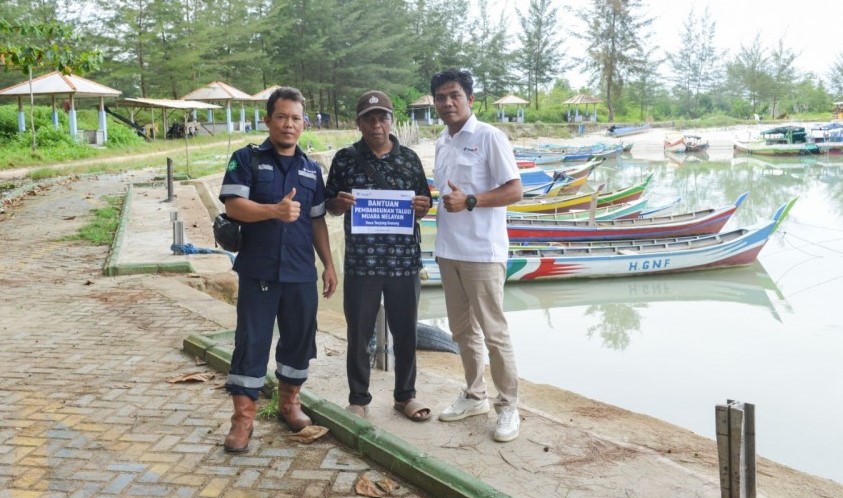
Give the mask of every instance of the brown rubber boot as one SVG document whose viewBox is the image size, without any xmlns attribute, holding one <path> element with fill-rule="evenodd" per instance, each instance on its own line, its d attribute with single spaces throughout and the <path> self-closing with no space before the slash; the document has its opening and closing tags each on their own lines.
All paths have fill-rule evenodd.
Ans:
<svg viewBox="0 0 843 498">
<path fill-rule="evenodd" d="M 312 420 L 301 410 L 301 405 L 299 397 L 301 386 L 290 385 L 279 380 L 278 391 L 278 418 L 289 426 L 292 431 L 297 432 L 312 424 Z"/>
<path fill-rule="evenodd" d="M 224 446 L 224 450 L 229 453 L 242 453 L 247 451 L 250 438 L 252 434 L 254 425 L 254 421 L 256 414 L 256 402 L 246 395 L 233 395 L 234 413 L 231 418 L 231 427 L 229 432 L 225 439 Z"/>
</svg>

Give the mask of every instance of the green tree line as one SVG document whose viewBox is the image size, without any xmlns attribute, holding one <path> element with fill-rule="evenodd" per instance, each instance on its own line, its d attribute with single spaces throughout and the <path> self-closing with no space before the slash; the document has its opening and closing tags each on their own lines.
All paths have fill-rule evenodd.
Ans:
<svg viewBox="0 0 843 498">
<path fill-rule="evenodd" d="M 495 99 L 512 92 L 531 101 L 528 119 L 564 120 L 563 100 L 576 93 L 589 93 L 604 100 L 599 112 L 609 121 L 686 118 L 721 115 L 745 118 L 756 114 L 773 117 L 804 113 L 829 113 L 835 101 L 843 100 L 843 51 L 817 72 L 800 73 L 795 66 L 798 57 L 783 39 L 767 44 L 759 36 L 729 53 L 718 53 L 716 24 L 707 11 L 689 11 L 683 25 L 676 28 L 682 45 L 668 51 L 652 43 L 652 23 L 643 0 L 593 0 L 577 11 L 551 0 L 532 0 L 517 10 L 514 21 L 491 15 L 490 0 L 77 0 L 6 0 L 0 8 L 0 17 L 11 23 L 67 23 L 75 28 L 80 52 L 101 50 L 103 57 L 101 66 L 85 76 L 122 91 L 125 97 L 178 98 L 212 81 L 222 81 L 251 94 L 275 84 L 296 86 L 304 92 L 311 112 L 318 110 L 350 119 L 356 96 L 371 88 L 383 89 L 394 97 L 397 110 L 429 91 L 429 76 L 446 67 L 468 68 L 475 74 L 478 110 L 487 111 Z M 570 70 L 589 76 L 586 88 L 572 88 L 563 76 Z M 20 73 L 0 72 L 0 86 L 20 82 Z M 572 53 L 568 41 L 576 37 L 586 45 L 583 53 Z"/>
</svg>

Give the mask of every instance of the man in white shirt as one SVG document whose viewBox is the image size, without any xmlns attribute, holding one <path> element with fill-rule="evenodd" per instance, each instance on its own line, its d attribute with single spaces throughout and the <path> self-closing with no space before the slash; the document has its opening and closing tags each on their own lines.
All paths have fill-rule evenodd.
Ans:
<svg viewBox="0 0 843 498">
<path fill-rule="evenodd" d="M 470 109 L 473 101 L 473 80 L 470 72 L 453 69 L 435 74 L 431 80 L 431 91 L 437 113 L 447 126 L 436 143 L 434 182 L 441 196 L 437 213 L 437 229 L 435 252 L 445 293 L 449 323 L 454 340 L 459 346 L 467 384 L 456 400 L 439 415 L 440 421 L 454 421 L 490 412 L 490 405 L 486 390 L 484 344 L 489 352 L 492 380 L 498 392 L 494 402 L 498 417 L 493 439 L 502 442 L 511 441 L 519 435 L 520 419 L 517 408 L 518 378 L 513 349 L 503 308 L 503 293 L 509 244 L 506 227 L 506 206 L 522 199 L 522 185 L 512 149 L 504 132 L 477 120 Z"/>
</svg>

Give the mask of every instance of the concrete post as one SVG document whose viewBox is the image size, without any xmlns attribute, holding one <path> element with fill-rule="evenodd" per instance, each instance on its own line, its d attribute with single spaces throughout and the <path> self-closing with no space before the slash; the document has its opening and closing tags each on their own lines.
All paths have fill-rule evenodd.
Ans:
<svg viewBox="0 0 843 498">
<path fill-rule="evenodd" d="M 721 493 L 721 498 L 756 498 L 756 475 L 754 405 L 728 400 L 726 405 L 716 405 L 716 433 L 720 473 Z"/>
<path fill-rule="evenodd" d="M 173 179 L 174 173 L 173 161 L 169 156 L 166 160 L 167 180 L 167 198 L 166 202 L 172 202 L 174 195 L 174 188 L 173 184 L 174 178 Z"/>
</svg>

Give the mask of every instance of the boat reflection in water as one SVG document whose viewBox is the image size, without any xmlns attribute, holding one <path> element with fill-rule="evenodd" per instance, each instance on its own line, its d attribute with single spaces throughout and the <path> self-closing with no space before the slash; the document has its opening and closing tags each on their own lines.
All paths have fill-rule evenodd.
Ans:
<svg viewBox="0 0 843 498">
<path fill-rule="evenodd" d="M 641 310 L 647 308 L 650 303 L 669 302 L 729 302 L 767 309 L 775 321 L 782 322 L 776 305 L 787 307 L 786 301 L 774 282 L 759 262 L 744 267 L 721 269 L 675 274 L 608 279 L 576 279 L 552 282 L 510 282 L 504 288 L 504 307 L 507 312 L 531 310 L 549 310 L 566 307 L 585 307 L 584 314 L 595 318 L 587 331 L 588 337 L 601 337 L 604 347 L 623 351 L 629 344 L 630 334 L 641 331 Z M 419 318 L 447 330 L 446 310 L 443 290 L 424 287 L 419 308 Z M 520 325 L 510 321 L 511 334 L 518 334 Z M 554 329 L 551 313 L 545 313 L 548 328 Z"/>
</svg>

